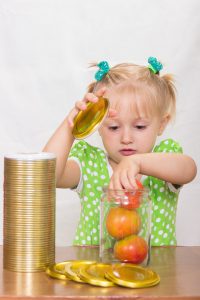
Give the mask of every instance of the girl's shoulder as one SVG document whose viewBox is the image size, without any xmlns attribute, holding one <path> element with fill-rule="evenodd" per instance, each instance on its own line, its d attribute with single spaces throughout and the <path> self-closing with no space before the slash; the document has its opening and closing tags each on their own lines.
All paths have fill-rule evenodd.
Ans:
<svg viewBox="0 0 200 300">
<path fill-rule="evenodd" d="M 153 152 L 158 152 L 175 153 L 183 153 L 183 150 L 180 144 L 176 141 L 174 139 L 168 138 L 169 139 L 162 140 L 159 144 L 154 147 Z"/>
<path fill-rule="evenodd" d="M 105 153 L 101 148 L 91 145 L 87 142 L 83 140 L 82 140 L 75 142 L 75 143 L 71 149 L 69 156 L 70 157 L 75 157 L 73 156 L 79 157 L 84 155 L 85 156 L 91 156 L 89 157 L 94 158 L 98 156 L 105 157 Z"/>
</svg>

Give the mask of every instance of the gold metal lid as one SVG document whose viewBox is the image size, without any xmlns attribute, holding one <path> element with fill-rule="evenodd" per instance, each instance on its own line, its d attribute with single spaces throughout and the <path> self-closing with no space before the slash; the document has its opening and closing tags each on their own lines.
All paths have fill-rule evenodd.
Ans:
<svg viewBox="0 0 200 300">
<path fill-rule="evenodd" d="M 112 281 L 108 280 L 104 277 L 105 272 L 111 271 L 112 269 L 112 265 L 108 264 L 98 263 L 93 263 L 95 264 L 87 265 L 86 265 L 80 269 L 80 277 L 83 281 L 88 283 L 92 285 L 106 287 L 110 287 L 115 285 Z"/>
<path fill-rule="evenodd" d="M 82 111 L 80 111 L 77 115 L 74 120 L 74 125 L 72 133 L 75 138 L 78 139 L 83 139 L 85 138 L 94 132 L 100 126 L 107 115 L 109 106 L 109 102 L 108 99 L 101 97 L 100 96 L 98 102 L 94 103 L 93 102 L 89 102 L 88 101 L 86 110 Z"/>
<path fill-rule="evenodd" d="M 59 262 L 61 263 L 54 264 L 50 266 L 46 269 L 46 274 L 47 274 L 51 277 L 58 279 L 65 280 L 70 280 L 70 279 L 65 272 L 65 266 L 67 262 L 63 261 L 65 262 Z"/>
<path fill-rule="evenodd" d="M 79 282 L 84 282 L 80 277 L 80 270 L 86 266 L 90 265 L 95 263 L 95 261 L 83 260 L 73 260 L 65 263 L 65 273 L 68 277 L 74 281 Z"/>
<path fill-rule="evenodd" d="M 141 288 L 153 286 L 159 283 L 160 279 L 159 275 L 155 272 L 148 268 L 144 268 L 140 266 L 135 265 L 126 263 L 127 264 L 114 264 L 111 269 L 107 270 L 105 273 L 105 277 L 113 282 L 118 285 L 131 288 Z"/>
</svg>

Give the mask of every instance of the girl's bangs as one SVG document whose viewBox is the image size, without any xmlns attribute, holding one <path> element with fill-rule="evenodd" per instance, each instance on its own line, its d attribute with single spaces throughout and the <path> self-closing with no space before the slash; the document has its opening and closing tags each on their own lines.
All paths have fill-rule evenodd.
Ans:
<svg viewBox="0 0 200 300">
<path fill-rule="evenodd" d="M 126 84 L 119 85 L 117 88 L 118 97 L 117 97 L 116 101 L 112 102 L 111 107 L 116 110 L 120 111 L 121 106 L 123 106 L 123 101 L 130 101 L 130 110 L 135 113 L 133 114 L 138 118 L 148 118 L 159 114 L 160 110 L 158 101 L 154 91 L 150 88 L 143 84 L 133 85 L 132 83 Z M 123 98 L 124 100 L 122 101 L 119 100 Z M 128 95 L 128 97 L 125 96 Z"/>
</svg>

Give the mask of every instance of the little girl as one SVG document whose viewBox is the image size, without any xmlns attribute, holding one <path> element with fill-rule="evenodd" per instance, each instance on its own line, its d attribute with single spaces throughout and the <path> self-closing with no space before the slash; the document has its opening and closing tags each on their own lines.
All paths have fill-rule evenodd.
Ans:
<svg viewBox="0 0 200 300">
<path fill-rule="evenodd" d="M 57 187 L 74 189 L 78 192 L 81 202 L 81 214 L 74 241 L 74 245 L 99 245 L 100 202 L 103 187 L 108 185 L 110 189 L 131 189 L 137 187 L 135 179 L 139 179 L 149 189 L 152 202 L 152 226 L 151 245 L 176 245 L 176 236 L 175 229 L 177 204 L 180 187 L 193 180 L 196 174 L 196 166 L 192 158 L 183 154 L 181 146 L 175 141 L 171 139 L 163 140 L 159 145 L 155 146 L 157 136 L 161 135 L 169 121 L 174 117 L 176 108 L 175 86 L 171 75 L 159 75 L 163 65 L 155 58 L 150 57 L 147 66 L 141 66 L 128 63 L 119 64 L 110 68 L 107 62 L 103 61 L 96 65 L 99 69 L 95 75 L 95 81 L 91 83 L 86 94 L 82 100 L 77 102 L 75 106 L 45 146 L 44 151 L 52 152 L 57 155 L 57 165 L 56 169 Z M 84 141 L 80 141 L 74 144 L 74 138 L 72 134 L 73 120 L 79 111 L 86 109 L 86 102 L 97 102 L 100 96 L 108 97 L 110 104 L 110 110 L 99 131 L 105 150 L 93 146 Z"/>
</svg>

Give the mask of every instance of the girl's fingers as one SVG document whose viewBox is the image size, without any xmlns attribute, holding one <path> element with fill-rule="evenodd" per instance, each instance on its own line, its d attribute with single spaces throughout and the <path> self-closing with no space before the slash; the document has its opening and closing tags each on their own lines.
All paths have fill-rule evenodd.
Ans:
<svg viewBox="0 0 200 300">
<path fill-rule="evenodd" d="M 77 114 L 79 110 L 75 108 L 69 113 L 69 114 L 67 118 L 68 123 L 72 129 L 73 125 L 74 127 L 74 119 Z"/>
<path fill-rule="evenodd" d="M 104 95 L 106 91 L 106 87 L 103 87 L 98 90 L 97 91 L 95 94 L 97 97 L 100 97 Z"/>
<path fill-rule="evenodd" d="M 135 173 L 132 169 L 130 170 L 129 170 L 127 174 L 128 178 L 131 188 L 137 189 L 138 188 L 136 182 L 135 177 Z"/>
<path fill-rule="evenodd" d="M 87 93 L 84 97 L 83 101 L 86 102 L 94 102 L 94 103 L 98 101 L 98 96 L 97 96 L 92 93 Z"/>
<path fill-rule="evenodd" d="M 75 103 L 75 107 L 77 110 L 78 113 L 78 110 L 85 110 L 87 107 L 86 102 L 82 101 L 78 101 Z"/>
<path fill-rule="evenodd" d="M 109 188 L 113 187 L 111 188 L 115 190 L 122 189 L 122 186 L 121 185 L 119 176 L 117 172 L 115 172 L 111 178 L 111 179 L 110 183 Z"/>
<path fill-rule="evenodd" d="M 126 170 L 124 170 L 120 172 L 120 178 L 121 186 L 126 189 L 132 189 L 133 187 L 133 185 L 132 185 L 130 180 L 128 176 L 128 171 Z"/>
<path fill-rule="evenodd" d="M 108 116 L 108 117 L 112 118 L 117 116 L 117 111 L 114 109 L 109 109 Z"/>
</svg>

